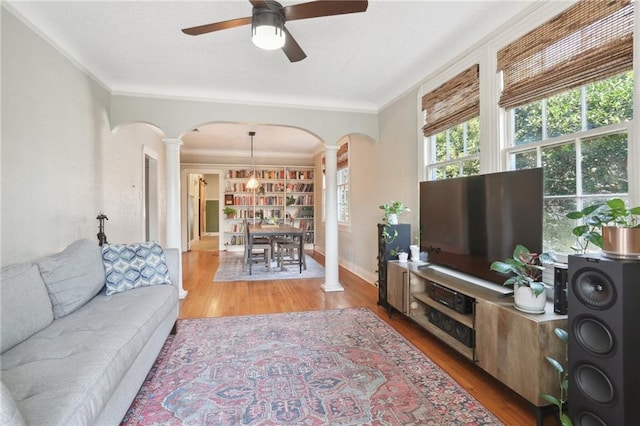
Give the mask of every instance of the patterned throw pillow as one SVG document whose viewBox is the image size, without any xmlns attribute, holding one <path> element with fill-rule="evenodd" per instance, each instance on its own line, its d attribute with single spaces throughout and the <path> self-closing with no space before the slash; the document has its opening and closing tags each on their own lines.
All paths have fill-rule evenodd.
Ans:
<svg viewBox="0 0 640 426">
<path fill-rule="evenodd" d="M 106 294 L 109 295 L 140 287 L 165 284 L 171 284 L 168 268 L 163 250 L 157 241 L 132 244 L 112 244 L 104 245 L 102 249 L 102 255 L 106 276 Z"/>
</svg>

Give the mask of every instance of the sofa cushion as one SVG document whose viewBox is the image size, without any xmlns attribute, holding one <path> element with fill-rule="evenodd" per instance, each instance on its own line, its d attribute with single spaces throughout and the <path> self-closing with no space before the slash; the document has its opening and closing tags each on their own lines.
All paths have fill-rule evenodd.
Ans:
<svg viewBox="0 0 640 426">
<path fill-rule="evenodd" d="M 32 425 L 92 425 L 119 384 L 127 374 L 129 369 L 161 322 L 169 316 L 177 316 L 178 291 L 174 286 L 164 285 L 141 288 L 108 296 L 103 292 L 72 314 L 55 321 L 51 325 L 2 355 L 2 380 L 10 391 L 27 424 Z M 115 420 L 112 424 L 116 424 L 120 419 Z"/>
<path fill-rule="evenodd" d="M 36 265 L 28 263 L 9 266 L 2 268 L 0 286 L 1 295 L 0 302 L 0 322 L 1 326 L 0 339 L 0 352 L 4 352 L 49 325 L 53 320 L 52 304 L 47 294 L 47 290 Z"/>
<path fill-rule="evenodd" d="M 0 383 L 0 424 L 4 426 L 22 426 L 25 424 L 22 416 L 16 405 L 15 401 L 9 390 L 7 389 L 3 383 Z"/>
<path fill-rule="evenodd" d="M 99 293 L 105 282 L 105 272 L 102 264 L 100 247 L 94 242 L 87 239 L 82 239 L 74 242 L 61 252 L 37 261 L 40 272 L 45 283 L 53 306 L 54 318 L 59 319 L 73 312 L 82 306 Z"/>
<path fill-rule="evenodd" d="M 106 276 L 107 295 L 136 288 L 155 285 L 170 284 L 169 272 L 163 250 L 158 242 L 148 242 L 132 244 L 111 244 L 103 246 L 102 255 Z"/>
</svg>

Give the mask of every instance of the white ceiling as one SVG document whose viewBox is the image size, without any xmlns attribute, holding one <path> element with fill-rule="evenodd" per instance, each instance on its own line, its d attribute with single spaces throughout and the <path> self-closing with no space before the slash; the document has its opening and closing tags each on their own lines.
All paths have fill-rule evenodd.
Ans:
<svg viewBox="0 0 640 426">
<path fill-rule="evenodd" d="M 469 0 L 465 1 L 401 0 L 370 0 L 367 12 L 287 22 L 286 26 L 306 53 L 308 58 L 292 64 L 281 51 L 262 51 L 250 42 L 250 27 L 246 26 L 193 37 L 181 33 L 182 28 L 251 15 L 251 4 L 246 0 L 204 1 L 28 1 L 4 0 L 4 4 L 70 56 L 114 93 L 193 98 L 259 104 L 301 106 L 344 110 L 377 111 L 407 90 L 420 83 L 424 77 L 464 51 L 530 5 L 534 0 Z M 215 124 L 191 133 L 184 138 L 185 150 L 232 150 L 244 145 L 246 153 L 249 130 L 248 126 Z M 277 129 L 260 129 L 255 141 L 261 136 L 261 150 L 313 153 L 320 145 L 316 139 L 293 129 L 281 129 L 277 132 L 278 146 L 270 144 Z M 285 6 L 305 1 L 280 1 Z M 209 137 L 217 138 L 213 148 Z"/>
</svg>

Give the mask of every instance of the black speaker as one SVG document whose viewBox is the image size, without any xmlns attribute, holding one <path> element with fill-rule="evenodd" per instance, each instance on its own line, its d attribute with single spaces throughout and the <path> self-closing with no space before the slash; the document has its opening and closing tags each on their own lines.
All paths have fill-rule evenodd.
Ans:
<svg viewBox="0 0 640 426">
<path fill-rule="evenodd" d="M 640 418 L 640 395 L 637 388 L 640 378 L 640 261 L 617 260 L 593 256 L 569 256 L 569 276 L 568 309 L 569 327 L 568 368 L 569 374 L 568 407 L 570 416 L 576 426 L 607 425 L 611 426 L 636 425 Z"/>
<path fill-rule="evenodd" d="M 559 265 L 554 268 L 554 312 L 559 314 L 566 315 L 568 309 L 567 294 L 568 272 L 568 267 L 563 265 Z"/>
<path fill-rule="evenodd" d="M 474 330 L 432 307 L 427 307 L 427 316 L 430 322 L 454 338 L 468 347 L 475 348 L 475 334 Z"/>
</svg>

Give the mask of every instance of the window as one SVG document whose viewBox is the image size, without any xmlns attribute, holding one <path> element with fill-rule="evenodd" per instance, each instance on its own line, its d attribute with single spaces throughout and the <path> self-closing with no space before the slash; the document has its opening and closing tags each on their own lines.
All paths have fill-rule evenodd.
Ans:
<svg viewBox="0 0 640 426">
<path fill-rule="evenodd" d="M 422 105 L 425 126 L 423 127 L 425 150 L 428 154 L 426 175 L 429 180 L 452 178 L 459 176 L 478 174 L 480 169 L 479 154 L 480 127 L 479 120 L 479 65 L 476 64 L 422 97 Z"/>
<path fill-rule="evenodd" d="M 429 180 L 446 179 L 461 176 L 465 176 L 478 174 L 480 169 L 479 158 L 479 140 L 480 136 L 479 127 L 479 118 L 475 118 L 432 136 L 425 138 L 425 143 L 430 145 L 431 158 L 427 167 L 427 175 Z"/>
<path fill-rule="evenodd" d="M 349 171 L 348 167 L 337 170 L 337 196 L 338 218 L 339 223 L 349 223 Z"/>
<path fill-rule="evenodd" d="M 338 223 L 347 224 L 349 223 L 349 146 L 348 142 L 341 145 L 337 153 L 337 201 L 338 215 L 337 217 Z"/>
<path fill-rule="evenodd" d="M 349 225 L 349 149 L 348 142 L 341 145 L 337 153 L 337 220 L 339 224 Z M 325 168 L 325 157 L 322 158 L 323 170 L 323 221 L 326 217 L 325 211 L 326 207 L 326 177 L 324 172 Z"/>
<path fill-rule="evenodd" d="M 566 213 L 613 196 L 628 199 L 628 135 L 632 118 L 633 66 L 633 26 L 634 4 L 629 0 L 616 0 L 600 2 L 582 0 L 576 3 L 557 16 L 501 49 L 497 56 L 498 72 L 502 74 L 503 87 L 499 105 L 507 111 L 508 134 L 507 158 L 511 169 L 541 166 L 544 170 L 544 202 L 543 249 L 569 253 L 575 242 L 570 231 L 575 224 L 565 217 Z"/>
<path fill-rule="evenodd" d="M 544 170 L 544 206 L 543 243 L 544 249 L 571 254 L 575 241 L 570 233 L 576 222 L 565 218 L 566 213 L 613 197 L 628 198 L 628 138 L 630 123 L 633 117 L 633 73 L 629 71 L 622 74 L 549 97 L 508 111 L 512 144 L 506 151 L 510 169 L 521 169 L 541 166 Z"/>
</svg>

